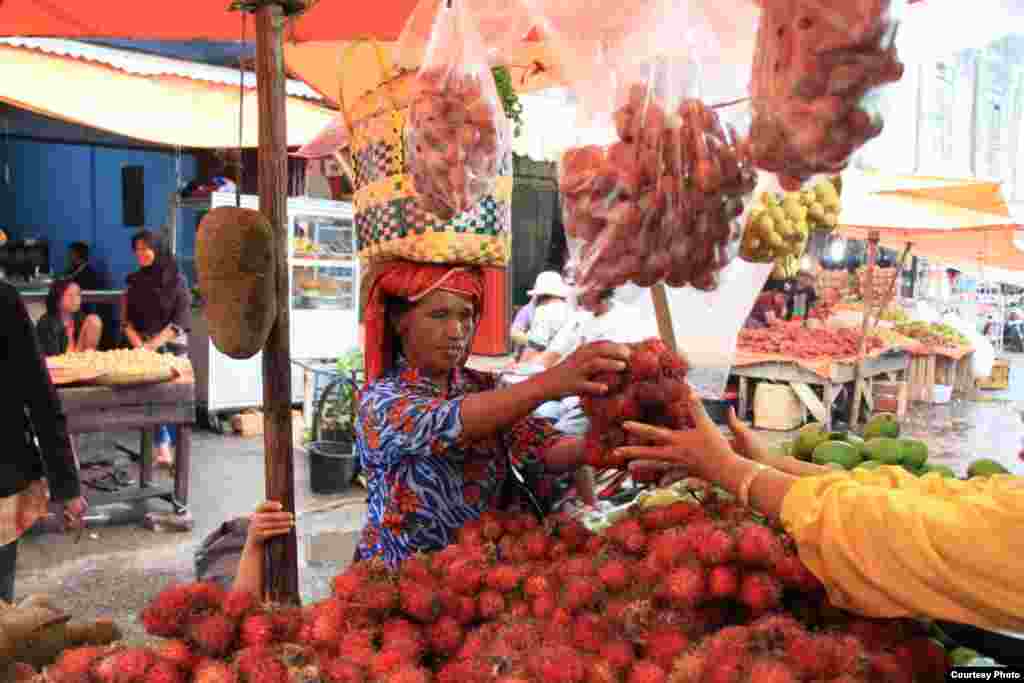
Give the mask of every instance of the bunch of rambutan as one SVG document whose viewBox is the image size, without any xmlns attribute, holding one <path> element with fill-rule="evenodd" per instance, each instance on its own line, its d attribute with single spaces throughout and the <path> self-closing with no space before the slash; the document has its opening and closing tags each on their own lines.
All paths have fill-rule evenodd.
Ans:
<svg viewBox="0 0 1024 683">
<path fill-rule="evenodd" d="M 637 421 L 677 429 L 692 428 L 694 424 L 687 400 L 688 390 L 685 380 L 689 364 L 659 339 L 653 338 L 631 345 L 631 355 L 627 369 L 620 373 L 603 373 L 594 380 L 609 387 L 607 393 L 598 397 L 590 396 L 582 398 L 582 407 L 590 422 L 584 445 L 584 456 L 587 464 L 600 468 L 619 467 L 626 465 L 613 456 L 614 449 L 626 445 L 644 445 L 643 441 L 621 429 L 626 421 Z"/>
</svg>

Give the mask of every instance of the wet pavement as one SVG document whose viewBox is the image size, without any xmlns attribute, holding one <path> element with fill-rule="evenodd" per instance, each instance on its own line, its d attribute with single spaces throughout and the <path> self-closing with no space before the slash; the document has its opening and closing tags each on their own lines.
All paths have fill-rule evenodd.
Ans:
<svg viewBox="0 0 1024 683">
<path fill-rule="evenodd" d="M 248 514 L 263 498 L 263 437 L 245 438 L 196 430 L 193 440 L 190 510 L 195 522 L 190 532 L 155 532 L 142 527 L 143 516 L 149 511 L 170 511 L 170 506 L 160 501 L 90 511 L 90 515 L 100 513 L 110 520 L 93 524 L 76 544 L 75 535 L 32 532 L 20 543 L 16 589 L 19 598 L 34 593 L 50 593 L 78 621 L 104 616 L 114 618 L 131 640 L 145 638 L 135 616 L 167 582 L 193 580 L 193 556 L 198 543 L 225 520 Z M 916 405 L 904 421 L 904 433 L 927 441 L 933 463 L 947 464 L 962 475 L 973 458 L 994 458 L 1016 474 L 1024 475 L 1024 462 L 1017 457 L 1024 440 L 1024 355 L 1012 358 L 1010 390 L 1002 392 L 981 392 L 975 401 L 957 401 L 943 406 Z M 352 554 L 353 539 L 365 516 L 364 491 L 357 487 L 341 495 L 317 496 L 310 491 L 307 455 L 297 448 L 295 458 L 300 568 L 303 602 L 319 599 L 329 593 L 329 580 L 346 565 Z M 119 456 L 114 443 L 137 444 L 137 433 L 91 435 L 80 444 L 82 458 Z M 791 438 L 792 434 L 764 433 L 771 442 Z"/>
</svg>

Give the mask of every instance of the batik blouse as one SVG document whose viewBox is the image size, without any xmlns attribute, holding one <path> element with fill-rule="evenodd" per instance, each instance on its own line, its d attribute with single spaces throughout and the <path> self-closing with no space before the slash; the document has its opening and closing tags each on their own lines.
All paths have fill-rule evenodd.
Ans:
<svg viewBox="0 0 1024 683">
<path fill-rule="evenodd" d="M 496 388 L 496 376 L 467 369 L 455 369 L 447 393 L 401 359 L 397 366 L 360 393 L 355 445 L 368 486 L 368 517 L 356 551 L 357 560 L 380 558 L 393 567 L 412 554 L 438 550 L 451 543 L 462 525 L 498 505 L 511 460 L 526 476 L 527 483 L 538 497 L 548 498 L 556 494 L 556 478 L 545 472 L 541 454 L 563 436 L 545 419 L 529 417 L 491 437 L 468 443 L 462 436 L 461 406 L 467 395 Z"/>
</svg>

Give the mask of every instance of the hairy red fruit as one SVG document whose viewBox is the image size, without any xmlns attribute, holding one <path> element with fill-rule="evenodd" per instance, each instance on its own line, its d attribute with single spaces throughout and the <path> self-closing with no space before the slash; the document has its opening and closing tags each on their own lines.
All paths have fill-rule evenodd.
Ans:
<svg viewBox="0 0 1024 683">
<path fill-rule="evenodd" d="M 670 669 L 675 658 L 689 646 L 690 641 L 686 634 L 680 627 L 662 626 L 651 631 L 648 635 L 645 650 L 645 656 L 663 668 Z"/>
<path fill-rule="evenodd" d="M 577 616 L 572 626 L 572 642 L 580 649 L 589 653 L 597 653 L 610 636 L 610 630 L 606 622 L 595 614 L 589 613 Z"/>
<path fill-rule="evenodd" d="M 239 620 L 249 612 L 258 608 L 258 601 L 254 595 L 247 591 L 231 591 L 225 597 L 222 603 L 222 610 L 225 615 L 234 620 Z"/>
<path fill-rule="evenodd" d="M 929 681 L 939 681 L 944 679 L 950 666 L 950 660 L 944 648 L 937 642 L 925 636 L 918 636 L 901 644 L 894 649 L 894 654 L 903 661 L 909 661 L 916 678 Z"/>
<path fill-rule="evenodd" d="M 908 663 L 902 662 L 895 654 L 887 652 L 875 652 L 868 658 L 868 665 L 871 672 L 871 680 L 880 683 L 914 683 L 914 674 Z"/>
<path fill-rule="evenodd" d="M 423 584 L 415 583 L 403 579 L 399 585 L 399 593 L 401 609 L 410 617 L 424 623 L 432 623 L 438 614 L 440 609 L 439 597 L 433 588 Z"/>
<path fill-rule="evenodd" d="M 528 665 L 536 678 L 547 683 L 583 683 L 586 673 L 585 664 L 578 654 L 571 648 L 561 645 L 550 645 L 542 648 L 535 657 L 528 660 Z"/>
<path fill-rule="evenodd" d="M 795 554 L 785 554 L 774 563 L 773 571 L 783 584 L 802 593 L 809 594 L 817 593 L 823 590 L 823 584 Z"/>
<path fill-rule="evenodd" d="M 189 636 L 192 641 L 201 652 L 211 657 L 222 657 L 228 653 L 233 645 L 236 637 L 237 627 L 234 621 L 221 614 L 212 614 L 195 623 L 190 627 Z"/>
<path fill-rule="evenodd" d="M 562 604 L 567 609 L 571 611 L 575 611 L 591 605 L 597 596 L 597 588 L 593 581 L 585 578 L 573 577 L 566 582 L 564 587 Z"/>
<path fill-rule="evenodd" d="M 485 620 L 492 620 L 497 618 L 505 611 L 506 607 L 504 596 L 502 594 L 492 590 L 485 590 L 478 596 L 477 603 L 477 610 L 480 617 Z"/>
<path fill-rule="evenodd" d="M 525 576 L 525 572 L 523 568 L 508 564 L 500 564 L 491 568 L 485 576 L 485 585 L 494 590 L 504 593 L 509 593 L 518 589 Z"/>
<path fill-rule="evenodd" d="M 600 566 L 598 570 L 598 577 L 602 584 L 610 591 L 618 592 L 624 589 L 630 584 L 630 566 L 624 561 L 620 559 L 611 559 Z"/>
<path fill-rule="evenodd" d="M 725 599 L 734 597 L 739 589 L 739 573 L 734 565 L 720 565 L 710 569 L 708 576 L 708 594 L 713 599 Z"/>
<path fill-rule="evenodd" d="M 762 572 L 755 572 L 742 576 L 739 592 L 739 601 L 756 613 L 764 612 L 775 608 L 780 604 L 782 593 L 781 585 L 777 579 L 769 574 Z"/>
<path fill-rule="evenodd" d="M 629 360 L 629 370 L 634 380 L 642 381 L 655 379 L 660 375 L 661 369 L 660 361 L 657 355 L 650 351 L 641 350 L 634 351 Z"/>
<path fill-rule="evenodd" d="M 363 581 L 363 577 L 359 574 L 353 571 L 347 571 L 336 576 L 333 581 L 333 593 L 336 597 L 351 598 L 359 595 Z"/>
<path fill-rule="evenodd" d="M 668 505 L 663 509 L 668 527 L 680 527 L 704 515 L 698 504 L 682 501 Z"/>
<path fill-rule="evenodd" d="M 631 666 L 635 658 L 635 653 L 632 643 L 624 640 L 614 639 L 603 644 L 599 652 L 601 658 L 605 660 L 614 671 L 619 672 L 626 670 Z"/>
<path fill-rule="evenodd" d="M 327 683 L 364 683 L 366 680 L 365 672 L 362 668 L 355 664 L 342 658 L 334 658 L 321 667 L 321 674 Z"/>
<path fill-rule="evenodd" d="M 275 640 L 275 621 L 267 614 L 255 614 L 247 617 L 241 623 L 239 629 L 239 639 L 242 647 L 268 645 Z"/>
<path fill-rule="evenodd" d="M 778 660 L 770 659 L 760 659 L 753 662 L 749 672 L 749 677 L 750 681 L 755 681 L 759 683 L 799 683 L 799 680 L 792 670 L 784 663 Z"/>
<path fill-rule="evenodd" d="M 761 567 L 772 567 L 784 553 L 782 545 L 775 533 L 767 527 L 751 522 L 740 527 L 737 537 L 737 552 L 740 561 L 747 565 Z"/>
<path fill-rule="evenodd" d="M 253 672 L 248 677 L 247 683 L 291 683 L 291 676 L 287 667 L 281 662 L 274 658 L 265 658 Z"/>
<path fill-rule="evenodd" d="M 671 571 L 665 579 L 663 586 L 664 596 L 674 604 L 683 607 L 696 605 L 703 601 L 707 594 L 707 576 L 704 568 L 696 565 L 681 566 Z"/>
<path fill-rule="evenodd" d="M 519 539 L 523 546 L 527 558 L 533 561 L 539 561 L 545 559 L 548 553 L 550 543 L 547 534 L 543 531 L 538 529 L 526 533 Z"/>
<path fill-rule="evenodd" d="M 196 667 L 193 676 L 193 683 L 238 683 L 238 678 L 228 665 L 222 662 L 213 660 L 205 660 Z"/>
<path fill-rule="evenodd" d="M 715 528 L 709 532 L 702 545 L 696 548 L 696 555 L 701 562 L 711 565 L 721 564 L 732 561 L 735 556 L 736 542 L 732 534 L 722 528 Z"/>
<path fill-rule="evenodd" d="M 531 604 L 531 614 L 537 619 L 541 620 L 548 619 L 554 612 L 557 606 L 553 595 L 547 594 L 534 598 Z"/>
<path fill-rule="evenodd" d="M 665 669 L 653 662 L 647 661 L 638 661 L 633 666 L 628 679 L 628 683 L 665 683 L 667 676 Z"/>
<path fill-rule="evenodd" d="M 175 664 L 184 671 L 189 672 L 194 668 L 197 659 L 195 654 L 187 644 L 180 640 L 171 640 L 161 643 L 156 650 L 157 655 Z"/>
</svg>

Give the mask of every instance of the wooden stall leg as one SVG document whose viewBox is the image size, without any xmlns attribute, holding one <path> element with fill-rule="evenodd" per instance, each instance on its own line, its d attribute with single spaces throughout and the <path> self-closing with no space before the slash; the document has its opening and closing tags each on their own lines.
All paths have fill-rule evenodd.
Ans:
<svg viewBox="0 0 1024 683">
<path fill-rule="evenodd" d="M 190 478 L 191 438 L 192 432 L 191 425 L 178 425 L 178 438 L 175 450 L 174 494 L 176 511 L 183 514 L 188 503 Z"/>
<path fill-rule="evenodd" d="M 746 420 L 748 407 L 749 383 L 747 378 L 743 376 L 739 376 L 738 397 L 738 418 L 741 420 Z"/>
<path fill-rule="evenodd" d="M 835 389 L 833 383 L 827 382 L 823 384 L 823 393 L 824 415 L 823 426 L 826 431 L 831 431 L 832 427 L 832 421 L 833 405 L 835 398 Z"/>
<path fill-rule="evenodd" d="M 153 476 L 154 458 L 154 435 L 153 428 L 144 428 L 140 430 L 140 469 L 139 484 L 140 488 L 145 488 L 149 486 Z"/>
</svg>

